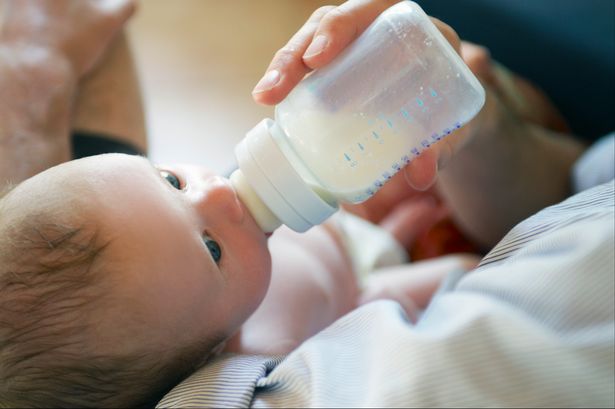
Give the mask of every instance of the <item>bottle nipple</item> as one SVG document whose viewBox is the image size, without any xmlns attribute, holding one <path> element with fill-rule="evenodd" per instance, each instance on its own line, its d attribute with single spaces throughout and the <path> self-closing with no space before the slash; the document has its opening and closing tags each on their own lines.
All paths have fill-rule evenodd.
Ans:
<svg viewBox="0 0 615 409">
<path fill-rule="evenodd" d="M 263 231 L 265 233 L 270 233 L 279 227 L 282 223 L 271 211 L 261 199 L 247 181 L 243 173 L 239 168 L 230 175 L 230 180 L 239 198 L 249 211 L 256 222 Z"/>
</svg>

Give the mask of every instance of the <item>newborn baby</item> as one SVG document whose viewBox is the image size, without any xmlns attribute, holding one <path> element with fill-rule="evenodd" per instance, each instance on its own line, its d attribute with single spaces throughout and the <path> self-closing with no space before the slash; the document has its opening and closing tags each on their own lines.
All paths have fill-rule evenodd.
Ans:
<svg viewBox="0 0 615 409">
<path fill-rule="evenodd" d="M 337 222 L 318 226 L 303 235 L 281 228 L 269 239 L 273 261 L 268 248 L 268 234 L 263 234 L 227 180 L 201 168 L 182 166 L 158 169 L 141 157 L 112 154 L 72 161 L 52 168 L 19 184 L 0 201 L 0 406 L 95 406 L 100 407 L 150 405 L 213 354 L 222 350 L 244 353 L 285 354 L 347 312 L 370 300 L 386 297 L 397 299 L 412 318 L 426 305 L 443 276 L 450 271 L 471 268 L 476 260 L 468 256 L 414 264 L 413 271 L 386 271 L 359 282 L 348 249 L 349 236 Z"/>
</svg>

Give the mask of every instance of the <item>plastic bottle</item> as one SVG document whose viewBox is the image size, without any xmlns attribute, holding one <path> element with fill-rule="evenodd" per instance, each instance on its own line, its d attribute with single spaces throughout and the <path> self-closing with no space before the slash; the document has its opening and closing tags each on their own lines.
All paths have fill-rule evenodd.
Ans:
<svg viewBox="0 0 615 409">
<path fill-rule="evenodd" d="M 235 152 L 239 167 L 230 177 L 239 196 L 264 231 L 271 232 L 282 223 L 299 232 L 321 223 L 336 211 L 340 201 L 358 203 L 370 197 L 389 179 L 423 150 L 469 121 L 483 107 L 485 96 L 483 88 L 455 51 L 418 5 L 404 0 L 385 11 L 346 49 L 331 63 L 304 79 L 275 109 L 275 120 L 265 119 L 250 131 L 237 146 Z"/>
</svg>

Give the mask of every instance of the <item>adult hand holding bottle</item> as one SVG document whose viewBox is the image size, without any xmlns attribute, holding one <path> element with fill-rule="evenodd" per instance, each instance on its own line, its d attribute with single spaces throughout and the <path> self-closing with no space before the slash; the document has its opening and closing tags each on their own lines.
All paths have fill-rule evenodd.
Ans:
<svg viewBox="0 0 615 409">
<path fill-rule="evenodd" d="M 453 29 L 433 17 L 432 21 L 486 88 L 486 102 L 480 113 L 465 126 L 425 150 L 405 167 L 405 176 L 401 172 L 382 189 L 389 192 L 384 200 L 391 208 L 394 200 L 415 195 L 433 185 L 439 172 L 439 191 L 448 203 L 455 203 L 452 209 L 455 217 L 465 232 L 486 248 L 494 244 L 516 223 L 546 205 L 562 199 L 568 195 L 568 170 L 583 149 L 580 144 L 560 134 L 555 135 L 553 130 L 566 130 L 565 121 L 543 93 L 525 81 L 493 63 L 486 48 L 462 42 Z M 274 57 L 261 80 L 254 89 L 253 98 L 261 104 L 276 104 L 285 98 L 307 73 L 327 65 L 368 27 L 373 20 L 397 1 L 385 0 L 350 0 L 339 6 L 327 6 L 316 10 L 304 25 Z M 383 205 L 383 190 L 361 205 L 368 214 Z M 512 182 L 525 184 L 531 195 L 518 188 L 510 189 Z M 406 180 L 414 189 L 404 187 Z M 468 146 L 459 156 L 461 146 Z M 449 160 L 456 154 L 456 161 Z"/>
<path fill-rule="evenodd" d="M 339 6 L 325 6 L 317 9 L 293 37 L 275 55 L 264 75 L 253 91 L 253 97 L 259 104 L 274 105 L 282 101 L 303 78 L 307 74 L 328 64 L 351 43 L 385 10 L 400 1 L 384 0 L 351 0 Z M 427 150 L 409 165 L 407 174 L 412 185 L 421 190 L 428 188 L 435 179 L 436 161 L 439 155 Z M 439 20 L 431 17 L 432 21 L 458 53 L 460 49 L 460 39 L 452 28 Z M 453 141 L 446 141 L 446 145 L 453 144 Z M 435 150 L 441 149 L 434 146 Z"/>
</svg>

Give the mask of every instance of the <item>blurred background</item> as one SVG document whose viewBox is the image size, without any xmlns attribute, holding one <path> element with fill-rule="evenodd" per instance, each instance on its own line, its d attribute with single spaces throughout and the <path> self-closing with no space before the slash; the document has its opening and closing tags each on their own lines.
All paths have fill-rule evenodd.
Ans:
<svg viewBox="0 0 615 409">
<path fill-rule="evenodd" d="M 264 117 L 273 115 L 273 109 L 257 105 L 251 98 L 251 90 L 263 74 L 273 55 L 318 7 L 329 4 L 341 4 L 342 1 L 298 0 L 238 0 L 228 1 L 206 0 L 141 0 L 138 12 L 129 25 L 128 31 L 140 74 L 148 126 L 151 158 L 156 163 L 188 162 L 206 165 L 218 172 L 225 172 L 234 163 L 233 148 L 249 129 Z"/>
</svg>

